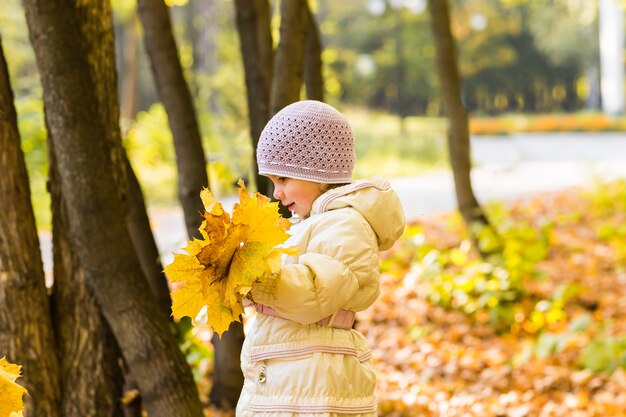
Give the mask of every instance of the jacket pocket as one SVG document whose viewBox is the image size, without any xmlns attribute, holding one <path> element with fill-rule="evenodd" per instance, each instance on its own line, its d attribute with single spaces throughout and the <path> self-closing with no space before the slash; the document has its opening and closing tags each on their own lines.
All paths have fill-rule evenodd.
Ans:
<svg viewBox="0 0 626 417">
<path fill-rule="evenodd" d="M 326 413 L 357 414 L 376 413 L 376 400 L 374 394 L 376 379 L 374 367 L 369 360 L 372 351 L 357 352 L 355 347 L 317 344 L 306 345 L 298 344 L 280 344 L 252 347 L 251 358 L 258 375 L 255 381 L 256 389 L 249 408 L 255 412 Z"/>
<path fill-rule="evenodd" d="M 271 375 L 270 383 L 275 383 L 279 380 L 282 380 L 285 373 L 289 374 L 291 369 L 295 371 L 301 365 L 295 365 L 298 363 L 308 364 L 309 360 L 319 362 L 323 354 L 336 355 L 351 358 L 353 362 L 362 363 L 368 361 L 372 356 L 372 351 L 368 349 L 362 352 L 358 352 L 356 348 L 348 346 L 324 345 L 315 345 L 295 346 L 292 344 L 277 345 L 257 346 L 252 348 L 251 355 L 251 361 L 253 365 L 257 370 L 256 382 L 263 385 L 267 382 Z"/>
</svg>

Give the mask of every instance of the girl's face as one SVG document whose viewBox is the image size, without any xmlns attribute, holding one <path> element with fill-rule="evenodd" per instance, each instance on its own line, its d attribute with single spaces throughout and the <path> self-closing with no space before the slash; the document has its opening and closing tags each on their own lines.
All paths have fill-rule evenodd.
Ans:
<svg viewBox="0 0 626 417">
<path fill-rule="evenodd" d="M 301 217 L 307 217 L 311 211 L 313 202 L 322 194 L 321 184 L 314 182 L 273 175 L 268 175 L 268 177 L 273 183 L 275 188 L 273 194 L 274 198 L 278 200 L 292 212 L 294 212 Z"/>
</svg>

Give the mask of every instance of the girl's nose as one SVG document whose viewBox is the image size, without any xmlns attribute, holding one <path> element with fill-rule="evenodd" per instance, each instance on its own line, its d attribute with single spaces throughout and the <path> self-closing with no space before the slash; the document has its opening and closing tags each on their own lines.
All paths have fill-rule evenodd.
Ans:
<svg viewBox="0 0 626 417">
<path fill-rule="evenodd" d="M 284 196 L 284 195 L 283 191 L 277 188 L 275 188 L 273 193 L 273 197 L 278 200 L 281 200 Z"/>
</svg>

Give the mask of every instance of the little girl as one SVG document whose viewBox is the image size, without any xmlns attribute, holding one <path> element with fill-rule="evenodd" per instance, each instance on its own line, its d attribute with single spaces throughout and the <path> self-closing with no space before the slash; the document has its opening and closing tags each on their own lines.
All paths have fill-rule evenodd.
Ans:
<svg viewBox="0 0 626 417">
<path fill-rule="evenodd" d="M 275 185 L 274 197 L 294 213 L 291 235 L 284 246 L 296 246 L 300 251 L 298 255 L 285 257 L 281 272 L 272 276 L 269 282 L 254 285 L 251 293 L 258 315 L 244 342 L 241 359 L 245 382 L 237 408 L 237 417 L 256 416 L 331 416 L 340 415 L 377 417 L 377 405 L 374 393 L 376 379 L 375 370 L 370 360 L 372 353 L 363 335 L 352 329 L 356 312 L 367 309 L 379 296 L 379 250 L 389 249 L 404 231 L 404 215 L 399 199 L 386 180 L 351 181 L 355 160 L 353 135 L 347 119 L 332 106 L 316 101 L 300 101 L 286 107 L 274 116 L 263 129 L 257 148 L 257 160 L 260 174 L 268 176 Z"/>
</svg>

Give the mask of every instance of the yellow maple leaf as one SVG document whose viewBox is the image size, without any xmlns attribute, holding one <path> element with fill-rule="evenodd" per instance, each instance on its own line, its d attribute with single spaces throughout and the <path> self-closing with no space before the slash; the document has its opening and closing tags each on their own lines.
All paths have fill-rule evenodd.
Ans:
<svg viewBox="0 0 626 417">
<path fill-rule="evenodd" d="M 295 254 L 294 248 L 283 248 L 279 246 L 288 238 L 289 221 L 281 217 L 278 211 L 278 205 L 259 193 L 249 194 L 242 180 L 238 181 L 239 202 L 234 205 L 232 216 L 224 210 L 221 203 L 215 199 L 208 189 L 202 190 L 200 194 L 205 209 L 203 221 L 199 229 L 203 238 L 190 241 L 184 249 L 185 253 L 174 254 L 174 261 L 164 269 L 167 274 L 176 287 L 172 292 L 172 314 L 177 319 L 187 315 L 194 320 L 206 305 L 207 311 L 207 321 L 219 335 L 226 331 L 233 321 L 240 321 L 240 316 L 244 311 L 242 299 L 251 290 L 253 282 L 259 282 L 280 270 L 282 254 Z"/>
<path fill-rule="evenodd" d="M 0 359 L 0 416 L 21 416 L 23 408 L 23 395 L 27 394 L 27 390 L 15 382 L 20 375 L 21 366 L 9 363 L 4 357 Z"/>
</svg>

